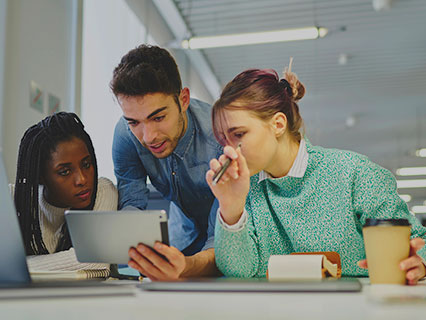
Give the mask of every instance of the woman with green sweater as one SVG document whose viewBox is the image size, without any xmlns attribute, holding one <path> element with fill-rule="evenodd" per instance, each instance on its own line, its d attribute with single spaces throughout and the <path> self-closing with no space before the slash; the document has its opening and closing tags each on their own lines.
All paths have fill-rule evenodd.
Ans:
<svg viewBox="0 0 426 320">
<path fill-rule="evenodd" d="M 411 254 L 409 258 L 401 262 L 400 269 L 407 270 L 406 277 L 409 284 L 414 284 L 425 275 L 426 250 L 425 246 L 426 230 L 408 210 L 407 206 L 397 194 L 395 178 L 389 171 L 372 162 L 366 157 L 353 152 L 314 146 L 300 133 L 303 123 L 297 103 L 305 93 L 305 87 L 290 70 L 286 70 L 281 81 L 275 71 L 252 69 L 243 72 L 234 78 L 225 88 L 213 108 L 213 128 L 216 138 L 225 146 L 223 155 L 218 159 L 211 160 L 206 180 L 220 204 L 217 216 L 215 236 L 215 251 L 217 267 L 227 276 L 238 277 L 265 277 L 269 256 L 297 252 L 336 251 L 340 254 L 342 262 L 342 274 L 348 276 L 364 276 L 368 275 L 362 232 L 362 227 L 367 218 L 407 218 L 412 226 Z M 213 183 L 213 177 L 228 158 L 233 160 L 218 183 Z"/>
</svg>

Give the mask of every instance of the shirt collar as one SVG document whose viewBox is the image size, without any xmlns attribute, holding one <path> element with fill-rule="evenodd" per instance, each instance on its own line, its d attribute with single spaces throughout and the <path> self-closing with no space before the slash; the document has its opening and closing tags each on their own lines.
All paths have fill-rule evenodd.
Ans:
<svg viewBox="0 0 426 320">
<path fill-rule="evenodd" d="M 180 138 L 178 143 L 176 147 L 173 152 L 173 153 L 181 159 L 183 159 L 183 158 L 188 150 L 194 138 L 195 132 L 195 128 L 193 119 L 189 107 L 186 112 L 187 118 L 187 127 L 184 136 Z"/>
<path fill-rule="evenodd" d="M 307 151 L 305 139 L 301 139 L 298 152 L 295 160 L 291 168 L 286 176 L 288 177 L 301 178 L 303 177 L 306 171 L 308 164 L 308 160 L 309 156 Z M 274 179 L 271 175 L 264 171 L 260 171 L 262 172 L 259 172 L 259 178 L 258 183 L 259 183 L 264 180 L 270 178 Z"/>
</svg>

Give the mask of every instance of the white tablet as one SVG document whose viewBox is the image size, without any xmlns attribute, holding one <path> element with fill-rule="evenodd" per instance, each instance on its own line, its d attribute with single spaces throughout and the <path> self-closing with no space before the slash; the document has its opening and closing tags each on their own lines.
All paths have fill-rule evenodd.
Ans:
<svg viewBox="0 0 426 320">
<path fill-rule="evenodd" d="M 156 241 L 169 244 L 167 221 L 167 213 L 163 210 L 125 211 L 111 211 L 107 212 L 91 211 L 73 210 L 65 212 L 65 217 L 77 258 L 79 262 L 121 264 L 127 264 L 129 260 L 128 251 L 130 247 L 134 247 L 141 243 L 153 247 Z"/>
</svg>

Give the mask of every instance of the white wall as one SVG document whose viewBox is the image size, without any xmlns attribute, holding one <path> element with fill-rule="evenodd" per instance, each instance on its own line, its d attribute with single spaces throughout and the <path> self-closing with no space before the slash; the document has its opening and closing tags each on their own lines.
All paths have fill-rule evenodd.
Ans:
<svg viewBox="0 0 426 320">
<path fill-rule="evenodd" d="M 3 146 L 3 135 L 2 131 L 3 115 L 3 110 L 4 98 L 3 94 L 4 90 L 4 76 L 5 78 L 4 69 L 5 57 L 6 27 L 7 5 L 7 0 L 0 0 L 0 151 Z"/>
<path fill-rule="evenodd" d="M 19 142 L 25 130 L 31 125 L 39 121 L 47 115 L 47 109 L 42 113 L 30 108 L 29 103 L 29 85 L 31 80 L 36 81 L 45 92 L 44 97 L 46 103 L 48 91 L 61 99 L 62 110 L 72 110 L 70 103 L 72 92 L 70 91 L 72 79 L 71 62 L 72 13 L 75 0 L 39 0 L 35 1 L 23 0 L 0 0 L 0 46 L 2 39 L 1 33 L 5 30 L 5 36 L 3 49 L 4 59 L 4 65 L 3 102 L 1 122 L 1 138 L 6 167 L 10 181 L 14 181 Z M 2 16 L 6 16 L 4 22 Z M 4 29 L 3 24 L 7 25 Z"/>
<path fill-rule="evenodd" d="M 84 2 L 83 13 L 83 46 L 82 69 L 82 120 L 93 141 L 98 161 L 99 175 L 108 177 L 115 182 L 111 151 L 114 127 L 122 113 L 109 88 L 113 70 L 118 64 L 122 56 L 130 50 L 143 43 L 158 44 L 165 43 L 172 39 L 172 35 L 167 28 L 150 0 L 127 1 L 123 0 L 91 0 Z M 212 99 L 183 53 L 175 52 L 174 54 L 178 63 L 184 85 L 190 87 L 192 95 L 210 102 Z"/>
</svg>

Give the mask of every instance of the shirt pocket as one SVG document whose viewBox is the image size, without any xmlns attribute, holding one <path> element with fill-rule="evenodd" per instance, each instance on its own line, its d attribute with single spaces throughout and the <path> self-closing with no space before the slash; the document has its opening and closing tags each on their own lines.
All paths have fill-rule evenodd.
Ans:
<svg viewBox="0 0 426 320">
<path fill-rule="evenodd" d="M 212 193 L 205 179 L 206 172 L 210 169 L 209 164 L 205 162 L 202 162 L 197 165 L 187 169 L 188 171 L 188 175 L 191 181 L 187 181 L 186 185 L 191 189 L 190 191 L 195 195 L 191 196 L 201 200 L 202 199 L 207 200 L 205 199 L 210 199 L 214 198 Z"/>
<path fill-rule="evenodd" d="M 171 192 L 170 183 L 163 175 L 159 174 L 158 175 L 154 175 L 150 176 L 150 180 L 152 185 L 165 197 L 169 197 L 168 196 Z"/>
</svg>

